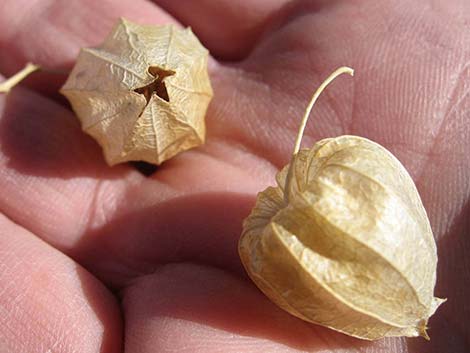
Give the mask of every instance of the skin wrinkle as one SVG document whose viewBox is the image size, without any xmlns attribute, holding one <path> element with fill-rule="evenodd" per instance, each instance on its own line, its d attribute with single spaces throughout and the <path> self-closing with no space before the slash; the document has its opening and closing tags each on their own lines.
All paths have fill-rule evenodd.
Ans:
<svg viewBox="0 0 470 353">
<path fill-rule="evenodd" d="M 109 199 L 108 193 L 99 192 L 105 188 L 106 180 L 98 180 L 94 189 L 93 196 L 89 203 L 87 214 L 88 222 L 84 223 L 83 230 L 80 231 L 81 237 L 79 238 L 87 237 L 89 233 L 99 229 L 120 215 L 119 208 L 119 204 L 123 203 L 129 188 L 133 184 L 129 180 L 112 199 L 113 206 L 109 207 L 109 202 L 103 203 L 103 198 Z M 123 261 L 124 265 L 119 271 L 119 275 L 126 276 L 126 272 L 132 273 L 136 276 L 142 275 L 142 272 L 132 266 L 133 265 L 128 260 Z M 139 173 L 139 179 L 143 180 L 145 179 Z"/>
<path fill-rule="evenodd" d="M 88 207 L 88 211 L 84 213 L 88 221 L 83 223 L 84 226 L 80 233 L 84 234 L 90 230 L 96 229 L 105 224 L 111 219 L 110 214 L 116 212 L 117 204 L 117 199 L 122 198 L 123 190 L 121 189 L 118 195 L 110 197 L 110 196 L 106 191 L 106 180 L 98 180 L 94 188 Z M 105 197 L 107 202 L 101 202 Z M 111 212 L 105 210 L 107 209 L 111 209 Z"/>
<path fill-rule="evenodd" d="M 242 148 L 243 152 L 248 154 L 248 158 L 253 158 L 253 162 L 256 161 L 265 165 L 272 170 L 277 171 L 279 167 L 271 161 L 267 159 L 262 157 L 260 153 L 257 153 L 255 147 L 251 148 L 246 144 L 240 147 L 240 143 L 237 139 L 227 138 L 215 138 L 212 139 L 214 143 L 227 145 L 225 147 L 231 148 L 238 151 Z M 206 149 L 205 152 L 211 156 L 214 161 L 221 161 L 221 157 L 215 149 Z M 241 163 L 236 163 L 230 160 L 222 162 L 225 163 L 233 167 L 249 173 L 249 171 L 246 171 L 245 166 Z M 230 153 L 227 154 L 230 155 Z"/>
<path fill-rule="evenodd" d="M 153 322 L 164 320 L 180 322 L 182 327 L 174 334 L 183 334 L 187 344 L 194 344 L 193 338 L 186 336 L 199 327 L 201 331 L 210 330 L 213 336 L 215 332 L 234 331 L 232 339 L 243 338 L 248 338 L 259 348 L 253 351 L 261 350 L 266 340 L 266 347 L 275 346 L 288 347 L 295 351 L 309 351 L 309 342 L 306 338 L 311 336 L 313 330 L 307 325 L 287 316 L 286 320 L 282 320 L 279 310 L 271 311 L 269 302 L 265 299 L 260 300 L 259 304 L 252 303 L 248 298 L 257 293 L 256 289 L 250 287 L 239 277 L 227 272 L 198 264 L 182 263 L 166 265 L 153 274 L 140 279 L 134 286 L 127 289 L 123 300 L 124 308 L 131 308 L 133 303 L 138 300 L 136 312 L 145 311 L 144 315 L 152 318 L 146 322 L 140 321 L 142 326 L 147 325 L 147 334 L 155 330 Z M 251 332 L 250 327 L 256 329 L 260 320 L 259 316 L 264 317 L 272 321 L 273 329 L 283 337 L 281 342 L 268 342 L 270 333 L 261 327 L 257 328 L 266 334 L 258 338 Z M 298 335 L 298 343 L 287 334 L 284 336 L 284 328 L 289 325 L 295 325 L 303 329 L 293 335 Z M 233 312 L 232 320 L 223 320 L 219 313 L 227 312 Z M 157 291 L 162 294 L 159 298 L 151 299 L 150 293 Z M 251 320 L 243 326 L 237 325 L 245 316 Z M 193 314 L 189 310 L 192 306 L 203 306 Z M 185 294 L 189 287 L 194 295 L 194 300 Z M 207 312 L 206 305 L 216 308 L 214 313 Z M 209 346 L 216 347 L 209 337 L 205 340 Z M 213 297 L 212 304 L 204 301 L 206 296 Z M 191 330 L 187 328 L 188 322 L 194 322 L 195 326 Z M 136 320 L 135 313 L 129 313 L 131 322 Z M 139 293 L 145 294 L 142 299 Z M 166 295 L 172 291 L 174 295 Z M 235 306 L 226 304 L 232 302 Z M 186 280 L 180 282 L 178 278 Z"/>
<path fill-rule="evenodd" d="M 265 0 L 248 3 L 244 1 L 234 3 L 224 2 L 216 4 L 210 0 L 185 1 L 183 6 L 178 6 L 174 1 L 162 0 L 154 0 L 155 3 L 167 11 L 171 12 L 176 19 L 185 25 L 190 25 L 204 44 L 211 47 L 212 56 L 221 61 L 232 62 L 239 62 L 244 60 L 262 39 L 272 19 L 289 0 Z M 213 17 L 213 21 L 209 22 L 205 20 L 205 16 Z M 222 21 L 220 16 L 222 12 L 225 16 Z M 217 31 L 212 30 L 212 26 L 218 27 Z M 228 47 L 225 43 L 231 43 Z"/>
<path fill-rule="evenodd" d="M 238 65 L 232 65 L 228 64 L 221 67 L 225 74 L 234 78 L 234 83 L 240 88 L 233 91 L 233 95 L 239 94 L 241 98 L 233 97 L 229 100 L 230 103 L 240 101 L 247 102 L 247 104 L 243 104 L 243 115 L 246 117 L 255 117 L 261 115 L 259 110 L 266 113 L 270 111 L 270 104 L 274 99 L 270 99 L 268 104 L 264 98 L 262 108 L 260 110 L 260 99 L 257 100 L 256 105 L 249 100 L 251 94 L 245 92 L 247 87 L 256 92 L 262 92 L 263 95 L 272 95 L 273 88 L 263 79 L 262 73 L 258 74 L 246 70 L 242 67 Z M 259 137 L 257 122 L 245 117 L 243 130 L 250 135 L 243 140 L 243 149 L 249 152 L 258 160 L 263 160 L 267 162 L 278 170 L 284 164 L 278 162 L 273 158 L 269 158 L 270 153 L 259 146 L 256 142 Z M 240 146 L 240 136 L 233 137 L 233 129 L 230 128 L 231 134 L 220 133 L 208 137 L 213 141 L 222 140 L 234 146 Z M 212 116 L 218 117 L 224 114 L 230 107 L 224 106 L 225 109 L 213 112 L 209 112 L 209 117 Z M 210 128 L 212 118 L 208 123 Z M 236 106 L 231 110 L 238 110 Z M 262 132 L 267 134 L 267 131 Z M 256 88 L 250 87 L 255 86 Z"/>
<path fill-rule="evenodd" d="M 356 86 L 353 82 L 352 89 L 352 93 L 351 114 L 351 118 L 349 122 L 348 132 L 349 130 L 351 134 L 356 134 L 356 132 L 354 129 L 355 118 L 354 118 L 357 111 L 357 93 Z"/>
<path fill-rule="evenodd" d="M 432 165 L 432 160 L 441 155 L 436 153 L 436 146 L 443 141 L 444 138 L 443 133 L 445 132 L 446 124 L 454 110 L 456 106 L 452 101 L 456 99 L 458 103 L 463 102 L 463 100 L 468 91 L 463 94 L 462 98 L 453 98 L 458 97 L 457 92 L 460 83 L 460 79 L 467 68 L 468 64 L 464 66 L 464 70 L 459 70 L 460 74 L 459 74 L 455 84 L 451 90 L 449 103 L 449 107 L 443 110 L 442 118 L 436 134 L 432 141 L 433 141 L 428 150 L 425 154 L 427 157 L 423 163 L 423 166 L 427 166 Z M 419 185 L 423 183 L 423 180 L 426 176 L 427 169 L 426 167 L 422 169 L 422 172 L 417 176 L 416 183 Z"/>
<path fill-rule="evenodd" d="M 263 168 L 270 169 L 274 173 L 278 171 L 277 167 L 268 160 L 263 158 L 253 150 L 247 149 L 244 145 L 240 145 L 238 141 L 230 139 L 213 138 L 212 142 L 215 146 L 212 148 L 206 148 L 204 152 L 211 157 L 214 162 L 221 162 L 221 163 L 239 170 L 251 175 L 254 177 L 258 176 L 255 170 L 245 168 L 245 164 L 252 163 L 258 165 L 262 165 Z M 226 160 L 222 160 L 221 153 L 218 152 L 220 145 L 225 150 L 222 152 L 230 156 L 232 155 L 230 149 L 233 149 L 233 154 L 238 154 L 242 153 L 241 158 L 236 159 L 228 158 Z M 195 151 L 193 153 L 199 153 L 201 152 Z"/>
<path fill-rule="evenodd" d="M 329 123 L 339 127 L 339 131 L 342 131 L 338 135 L 347 133 L 352 134 L 351 128 L 353 125 L 354 117 L 351 113 L 345 116 L 343 113 L 339 113 L 341 109 L 339 107 L 348 105 L 347 94 L 342 94 L 341 99 L 339 99 L 332 87 L 335 87 L 333 82 L 328 89 L 324 91 L 316 104 L 316 112 L 312 112 L 313 115 L 312 120 L 314 120 L 310 125 L 315 126 L 315 117 L 319 117 L 320 108 L 325 107 L 326 115 L 330 118 Z M 306 57 L 307 62 L 306 67 L 314 67 L 315 61 L 314 55 L 310 53 Z M 316 76 L 312 82 L 312 91 L 310 95 L 312 95 L 315 89 L 315 85 L 317 85 L 325 78 L 321 78 L 320 75 L 314 75 Z M 345 78 L 341 78 L 342 84 L 341 89 L 345 89 L 349 88 L 348 83 L 343 81 L 351 81 L 353 88 L 357 77 L 352 80 L 342 80 Z M 297 133 L 298 125 L 294 125 L 293 134 Z M 315 129 L 310 128 L 310 131 L 315 131 Z M 345 46 L 345 50 L 349 47 Z M 305 105 L 308 101 L 308 98 L 305 103 Z M 334 122 L 330 121 L 334 119 Z"/>
<path fill-rule="evenodd" d="M 459 70 L 456 79 L 456 81 L 451 90 L 449 96 L 450 97 L 449 102 L 449 107 L 445 111 L 443 115 L 443 120 L 446 120 L 451 114 L 455 112 L 456 108 L 460 105 L 469 93 L 470 91 L 470 85 L 460 96 L 457 92 L 462 81 L 465 85 L 466 80 L 465 74 L 468 70 L 468 75 L 470 78 L 470 61 L 464 64 L 462 69 Z M 457 96 L 455 104 L 451 101 Z"/>
<path fill-rule="evenodd" d="M 319 82 L 320 75 L 313 73 L 312 83 L 308 85 L 303 85 L 296 88 L 291 87 L 296 78 L 288 75 L 284 80 L 284 75 L 280 78 L 276 75 L 277 81 L 272 81 L 272 82 L 264 80 L 263 82 L 272 86 L 272 90 L 280 96 L 288 94 L 291 98 L 290 101 L 294 102 L 294 105 L 297 109 L 298 113 L 292 114 L 288 117 L 280 117 L 278 120 L 282 121 L 282 125 L 278 122 L 280 126 L 276 126 L 283 136 L 295 135 L 298 128 L 298 122 L 308 100 L 307 98 L 311 95 L 314 87 L 314 82 Z M 317 130 L 318 122 L 322 115 L 326 115 L 339 121 L 341 117 L 337 111 L 329 102 L 325 106 L 321 98 L 320 101 L 316 108 L 315 112 L 317 121 L 306 129 L 309 133 L 304 137 L 305 145 L 309 145 L 314 140 L 311 135 L 318 135 Z M 311 66 L 302 62 L 302 65 L 297 64 L 293 65 L 293 63 L 284 69 L 289 72 L 294 71 L 298 66 L 304 68 Z M 258 59 L 258 57 L 254 57 L 248 58 L 246 64 L 248 64 L 250 68 L 250 72 L 255 72 L 259 67 L 251 67 L 250 60 Z M 296 38 L 289 37 L 281 41 L 284 43 Z M 265 153 L 263 154 L 272 162 L 274 160 Z M 275 164 L 280 167 L 286 163 L 285 160 L 284 162 Z M 327 108 L 327 114 L 323 114 L 326 106 Z M 288 84 L 289 86 L 289 91 L 284 87 Z M 271 99 L 270 105 L 276 100 Z M 257 75 L 263 79 L 264 75 Z M 302 46 L 308 46 L 308 44 L 302 44 Z M 264 73 L 263 69 L 261 69 L 261 73 Z M 299 50 L 296 46 L 295 51 Z M 333 114 L 330 113 L 332 109 Z M 308 54 L 307 59 L 310 57 Z M 328 96 L 330 95 L 325 92 Z"/>
<path fill-rule="evenodd" d="M 8 234 L 0 236 L 3 247 L 10 248 L 19 261 L 14 260 L 18 268 L 10 273 L 11 278 L 18 272 L 21 283 L 17 284 L 21 290 L 17 290 L 14 285 L 10 289 L 10 297 L 0 301 L 0 307 L 5 301 L 11 309 L 8 325 L 17 328 L 13 331 L 24 347 L 14 352 L 32 352 L 55 348 L 59 351 L 71 352 L 75 350 L 72 346 L 73 337 L 83 336 L 88 340 L 82 344 L 82 351 L 89 351 L 85 347 L 97 346 L 103 338 L 105 330 L 100 328 L 100 324 L 90 326 L 94 331 L 92 335 L 83 322 L 92 323 L 100 314 L 91 310 L 94 304 L 86 300 L 83 296 L 89 290 L 90 283 L 79 280 L 80 276 L 87 274 L 69 259 L 43 242 L 21 227 L 12 223 L 6 218 L 1 221 L 1 229 L 6 229 L 16 236 L 12 242 Z M 7 264 L 13 260 L 1 257 L 0 262 Z M 106 299 L 106 291 L 101 291 L 101 300 Z M 13 233 L 14 229 L 21 230 L 17 234 Z M 71 287 L 76 286 L 77 290 L 71 291 Z M 60 315 L 56 310 L 65 310 Z M 18 330 L 18 326 L 28 329 Z M 104 289 L 101 284 L 96 283 L 100 288 Z M 48 317 L 53 320 L 48 323 Z M 5 334 L 1 332 L 0 337 Z"/>
<path fill-rule="evenodd" d="M 29 293 L 35 285 L 35 283 L 31 281 L 28 281 L 26 286 L 23 291 L 19 293 L 14 297 L 9 299 L 8 305 L 14 308 L 21 308 L 18 304 L 28 297 Z M 54 332 L 47 327 L 40 321 L 36 321 L 30 326 L 39 325 L 42 332 L 47 332 L 49 336 L 53 338 L 56 337 L 51 333 Z M 35 318 L 34 312 L 25 312 L 21 311 L 21 312 L 14 315 L 10 315 L 13 320 L 19 317 L 21 322 L 21 317 L 30 317 Z M 44 260 L 39 266 L 35 263 L 35 273 L 40 273 L 42 268 L 46 266 L 46 262 Z M 18 283 L 12 282 L 10 287 L 15 287 Z M 13 335 L 17 335 L 17 332 L 12 331 Z M 34 277 L 34 273 L 32 273 L 30 277 Z M 18 265 L 20 266 L 23 264 L 19 263 Z M 5 288 L 5 291 L 9 289 Z"/>
</svg>

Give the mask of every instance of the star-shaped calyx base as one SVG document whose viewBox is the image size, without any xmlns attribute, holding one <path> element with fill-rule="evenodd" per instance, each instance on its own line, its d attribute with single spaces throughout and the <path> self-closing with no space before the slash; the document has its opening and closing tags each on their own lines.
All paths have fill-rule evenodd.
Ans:
<svg viewBox="0 0 470 353">
<path fill-rule="evenodd" d="M 168 102 L 170 101 L 166 87 L 164 81 L 166 77 L 174 75 L 175 71 L 163 69 L 157 66 L 150 66 L 147 71 L 156 78 L 149 84 L 145 86 L 135 89 L 134 92 L 141 94 L 143 94 L 147 102 L 146 106 L 148 105 L 152 95 L 155 94 L 159 97 Z"/>
</svg>

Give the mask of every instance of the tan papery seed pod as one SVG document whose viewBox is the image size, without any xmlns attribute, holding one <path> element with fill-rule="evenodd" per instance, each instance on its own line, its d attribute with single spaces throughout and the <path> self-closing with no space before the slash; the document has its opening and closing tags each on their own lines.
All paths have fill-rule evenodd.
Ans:
<svg viewBox="0 0 470 353">
<path fill-rule="evenodd" d="M 414 183 L 402 164 L 385 148 L 365 138 L 354 136 L 342 136 L 321 140 L 310 149 L 300 149 L 300 143 L 309 113 L 318 96 L 328 83 L 341 73 L 353 74 L 352 69 L 342 67 L 334 72 L 319 88 L 306 111 L 296 143 L 292 160 L 277 176 L 277 187 L 269 187 L 258 195 L 255 207 L 244 222 L 239 245 L 240 258 L 251 279 L 274 303 L 294 316 L 362 339 L 373 340 L 389 336 L 428 337 L 426 331 L 428 319 L 444 300 L 434 297 L 437 259 L 436 247 L 429 221 Z"/>
<path fill-rule="evenodd" d="M 138 25 L 122 18 L 102 45 L 97 48 L 82 49 L 75 65 L 61 91 L 68 99 L 81 122 L 82 129 L 96 139 L 103 149 L 106 161 L 110 165 L 133 160 L 159 164 L 180 152 L 205 143 L 205 114 L 213 94 L 207 70 L 208 53 L 190 29 L 179 29 L 172 25 L 157 26 L 149 25 Z"/>
</svg>

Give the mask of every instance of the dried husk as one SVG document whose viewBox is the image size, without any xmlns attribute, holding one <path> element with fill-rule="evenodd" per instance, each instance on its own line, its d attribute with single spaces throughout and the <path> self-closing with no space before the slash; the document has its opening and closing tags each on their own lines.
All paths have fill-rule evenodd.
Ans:
<svg viewBox="0 0 470 353">
<path fill-rule="evenodd" d="M 81 122 L 83 130 L 95 138 L 103 148 L 106 161 L 109 165 L 132 160 L 138 160 L 159 164 L 180 152 L 205 143 L 205 127 L 204 116 L 213 94 L 207 70 L 208 52 L 201 44 L 189 28 L 179 29 L 172 25 L 158 26 L 136 24 L 122 18 L 102 45 L 97 48 L 82 49 L 75 66 L 61 91 L 68 99 Z"/>
<path fill-rule="evenodd" d="M 243 264 L 252 280 L 273 302 L 288 312 L 304 320 L 325 326 L 358 338 L 372 340 L 390 336 L 427 337 L 426 330 L 427 320 L 444 300 L 433 297 L 437 260 L 436 247 L 429 221 L 414 183 L 402 164 L 382 146 L 362 137 L 348 135 L 320 140 L 310 149 L 301 149 L 277 176 L 277 187 L 269 187 L 258 195 L 256 205 L 244 223 L 239 245 L 239 253 Z"/>
</svg>

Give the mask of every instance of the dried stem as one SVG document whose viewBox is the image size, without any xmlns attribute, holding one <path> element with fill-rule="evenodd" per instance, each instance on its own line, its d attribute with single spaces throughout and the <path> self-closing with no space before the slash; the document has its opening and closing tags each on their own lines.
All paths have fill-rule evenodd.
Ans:
<svg viewBox="0 0 470 353">
<path fill-rule="evenodd" d="M 331 74 L 318 88 L 313 95 L 309 104 L 306 109 L 300 125 L 299 131 L 296 139 L 293 153 L 293 157 L 290 163 L 287 175 L 284 195 L 284 199 L 287 204 L 290 194 L 290 187 L 292 176 L 295 157 L 299 151 L 305 128 L 312 109 L 316 101 L 325 88 L 338 76 L 344 73 L 346 73 L 352 76 L 354 75 L 354 70 L 348 67 L 340 67 Z"/>
<path fill-rule="evenodd" d="M 40 68 L 39 66 L 32 63 L 27 63 L 25 67 L 20 71 L 2 83 L 0 85 L 0 93 L 8 93 L 9 91 L 23 80 L 32 73 L 39 70 Z"/>
</svg>

